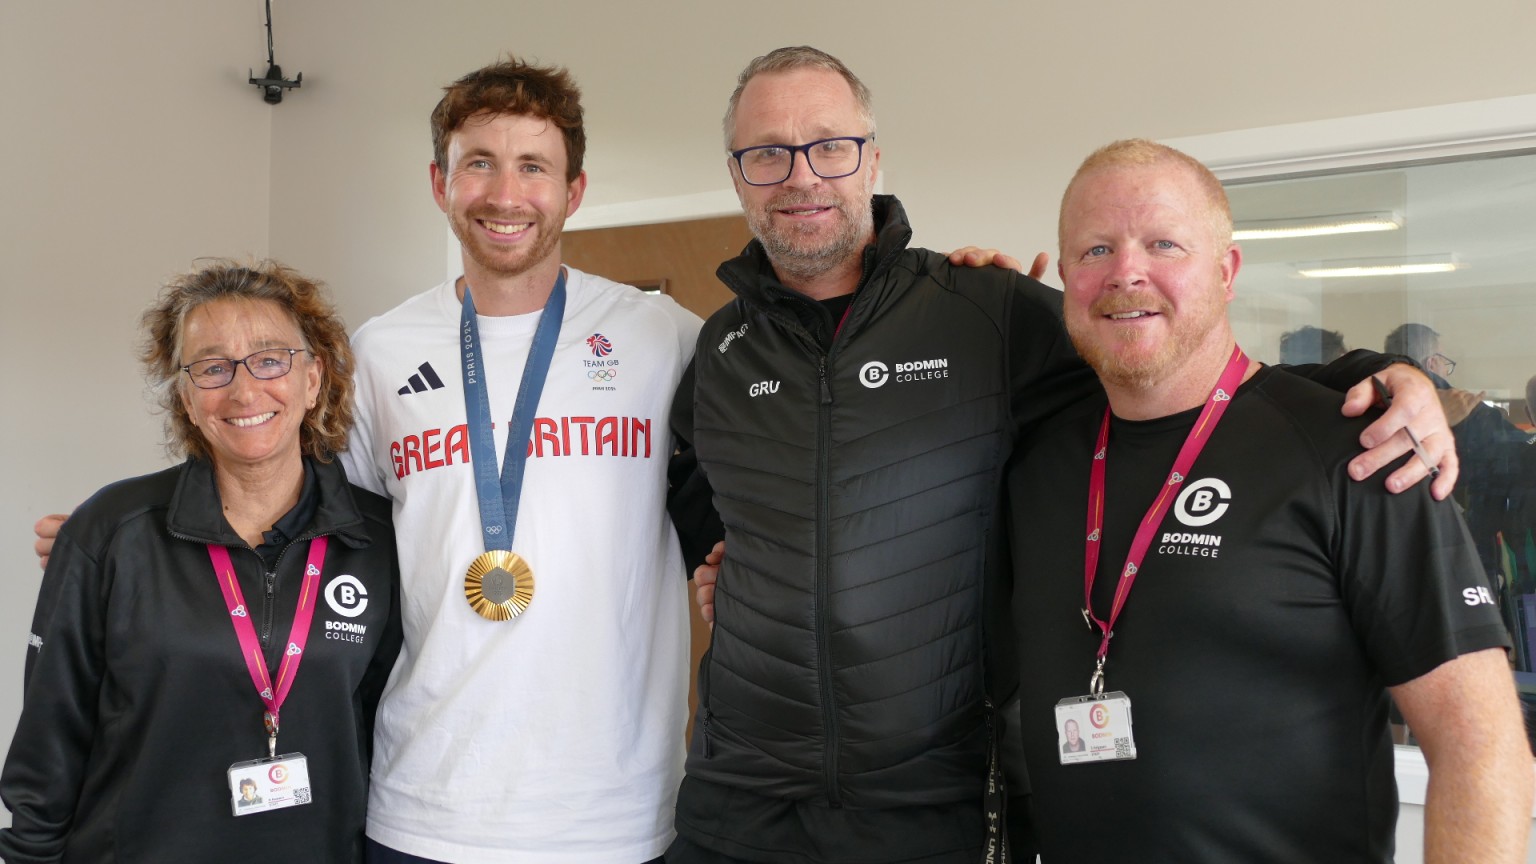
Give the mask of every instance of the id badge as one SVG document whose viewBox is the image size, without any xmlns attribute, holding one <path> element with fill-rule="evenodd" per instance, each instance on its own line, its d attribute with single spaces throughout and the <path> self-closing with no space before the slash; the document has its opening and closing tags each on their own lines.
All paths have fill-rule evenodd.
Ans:
<svg viewBox="0 0 1536 864">
<path fill-rule="evenodd" d="M 289 753 L 270 759 L 261 759 L 232 764 L 227 773 L 233 815 L 237 817 L 311 803 L 312 797 L 306 757 L 299 753 Z"/>
<path fill-rule="evenodd" d="M 1137 752 L 1133 736 L 1130 700 L 1123 691 L 1114 691 L 1095 696 L 1069 697 L 1060 701 L 1055 708 L 1055 720 L 1061 764 L 1068 765 L 1091 762 L 1136 759 Z"/>
</svg>

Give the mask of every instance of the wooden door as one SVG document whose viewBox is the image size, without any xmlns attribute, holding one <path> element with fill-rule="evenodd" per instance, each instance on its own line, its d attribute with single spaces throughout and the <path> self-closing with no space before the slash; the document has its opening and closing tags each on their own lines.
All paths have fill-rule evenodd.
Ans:
<svg viewBox="0 0 1536 864">
<path fill-rule="evenodd" d="M 577 269 L 648 290 L 659 289 L 704 319 L 733 298 L 733 294 L 719 282 L 714 273 L 721 262 L 737 255 L 752 237 L 743 216 L 566 232 L 562 238 L 562 258 Z M 688 730 L 691 734 L 693 712 L 697 704 L 696 673 L 701 658 L 709 643 L 709 632 L 693 601 L 690 581 L 691 652 Z"/>
<path fill-rule="evenodd" d="M 705 319 L 734 296 L 714 275 L 720 263 L 737 255 L 752 237 L 743 216 L 736 216 L 567 232 L 562 237 L 563 260 L 580 270 L 646 289 L 659 288 L 686 308 Z"/>
</svg>

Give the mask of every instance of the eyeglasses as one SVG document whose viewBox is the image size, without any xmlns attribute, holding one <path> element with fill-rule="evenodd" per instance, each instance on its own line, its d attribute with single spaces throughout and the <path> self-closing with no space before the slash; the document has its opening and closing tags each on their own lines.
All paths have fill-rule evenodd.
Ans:
<svg viewBox="0 0 1536 864">
<path fill-rule="evenodd" d="M 182 371 L 186 372 L 194 385 L 201 389 L 217 389 L 227 386 L 233 381 L 237 366 L 243 365 L 252 377 L 261 380 L 269 380 L 283 377 L 291 371 L 294 355 L 307 349 L 278 348 L 255 352 L 242 359 L 222 358 L 207 358 L 181 367 Z"/>
<path fill-rule="evenodd" d="M 1453 373 L 1458 363 L 1445 355 L 1437 352 L 1428 356 L 1425 360 L 1427 366 L 1429 360 L 1437 359 L 1444 368 L 1443 375 L 1447 376 Z"/>
<path fill-rule="evenodd" d="M 812 172 L 823 179 L 834 179 L 851 175 L 861 168 L 863 144 L 873 139 L 873 135 L 865 137 L 837 137 L 818 140 L 801 145 L 764 145 L 745 148 L 729 153 L 737 162 L 743 181 L 752 186 L 769 186 L 784 182 L 792 174 L 795 153 L 802 153 Z"/>
</svg>

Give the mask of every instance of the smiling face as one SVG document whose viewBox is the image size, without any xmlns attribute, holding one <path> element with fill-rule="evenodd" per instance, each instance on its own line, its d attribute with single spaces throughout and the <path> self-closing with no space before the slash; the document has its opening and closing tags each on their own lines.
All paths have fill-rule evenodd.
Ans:
<svg viewBox="0 0 1536 864">
<path fill-rule="evenodd" d="M 1224 307 L 1233 298 L 1232 285 L 1242 257 L 1236 246 L 1219 238 L 1211 212 L 1212 205 L 1190 168 L 1169 161 L 1146 165 L 1117 165 L 1092 170 L 1074 180 L 1062 205 L 1060 272 L 1065 285 L 1064 310 L 1067 329 L 1078 351 L 1110 389 L 1148 390 L 1173 379 L 1175 375 L 1201 376 L 1213 356 L 1218 372 L 1233 342 Z"/>
<path fill-rule="evenodd" d="M 871 201 L 878 169 L 879 151 L 872 141 L 863 145 L 862 165 L 853 175 L 829 180 L 818 177 L 806 163 L 803 154 L 796 155 L 791 176 L 779 185 L 753 186 L 743 182 L 734 159 L 727 158 L 733 181 L 750 229 L 762 243 L 780 276 L 790 280 L 813 278 L 857 260 L 874 235 Z M 832 69 L 802 68 L 783 72 L 762 73 L 746 83 L 734 115 L 735 131 L 732 149 L 771 144 L 797 145 L 832 137 L 869 135 L 849 82 Z"/>
<path fill-rule="evenodd" d="M 567 183 L 567 150 L 562 131 L 547 120 L 526 115 L 482 113 L 469 117 L 450 138 L 446 154 L 446 170 L 433 163 L 430 168 L 434 197 L 464 249 L 466 273 L 473 279 L 475 269 L 492 278 L 518 276 L 540 265 L 558 265 L 560 235 L 566 218 L 578 208 L 587 182 L 584 172 Z"/>
<path fill-rule="evenodd" d="M 237 366 L 233 380 L 226 387 L 205 390 L 195 387 L 184 373 L 180 377 L 181 398 L 191 420 L 203 438 L 214 465 L 227 470 L 242 470 L 300 460 L 300 430 L 306 410 L 316 405 L 321 381 L 320 363 L 305 350 L 293 356 L 293 366 L 283 378 L 256 380 L 243 365 Z M 300 329 L 278 304 L 265 300 L 224 299 L 208 302 L 187 313 L 181 339 L 181 364 L 214 357 L 240 359 L 260 350 L 279 348 L 306 348 Z"/>
</svg>

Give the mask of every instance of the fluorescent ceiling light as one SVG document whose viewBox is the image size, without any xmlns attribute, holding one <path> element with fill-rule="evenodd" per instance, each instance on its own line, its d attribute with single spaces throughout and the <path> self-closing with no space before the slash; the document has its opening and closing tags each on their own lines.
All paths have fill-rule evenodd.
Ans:
<svg viewBox="0 0 1536 864">
<path fill-rule="evenodd" d="M 1460 263 L 1452 253 L 1431 255 L 1388 258 L 1370 258 L 1313 262 L 1297 265 L 1298 273 L 1306 278 L 1339 278 L 1423 274 L 1450 272 L 1459 269 Z"/>
<path fill-rule="evenodd" d="M 1234 227 L 1233 240 L 1244 240 L 1294 238 L 1399 230 L 1402 226 L 1402 220 L 1393 212 L 1370 212 L 1277 219 L 1239 221 Z"/>
</svg>

